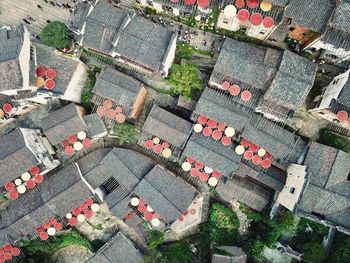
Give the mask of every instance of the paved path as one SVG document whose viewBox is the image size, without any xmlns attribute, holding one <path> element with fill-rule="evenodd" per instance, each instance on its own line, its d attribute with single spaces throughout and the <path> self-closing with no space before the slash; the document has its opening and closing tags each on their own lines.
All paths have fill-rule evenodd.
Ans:
<svg viewBox="0 0 350 263">
<path fill-rule="evenodd" d="M 236 214 L 239 220 L 240 224 L 240 226 L 238 230 L 241 236 L 243 236 L 247 234 L 248 229 L 248 225 L 249 223 L 246 215 L 240 210 L 239 206 L 239 202 L 234 200 L 233 199 L 231 203 L 233 208 L 232 210 L 236 213 Z"/>
<path fill-rule="evenodd" d="M 25 24 L 28 30 L 32 33 L 38 34 L 45 25 L 47 25 L 47 20 L 54 21 L 61 21 L 67 24 L 70 17 L 70 13 L 68 9 L 64 9 L 57 6 L 53 6 L 50 4 L 42 0 L 0 0 L 0 26 L 8 25 L 12 26 L 17 25 L 21 23 Z M 33 21 L 26 19 L 31 23 L 26 25 L 23 19 L 29 16 L 37 21 Z M 73 6 L 72 0 L 64 0 L 60 1 L 53 1 L 59 3 L 68 3 Z M 36 5 L 40 5 L 42 7 L 41 9 Z"/>
</svg>

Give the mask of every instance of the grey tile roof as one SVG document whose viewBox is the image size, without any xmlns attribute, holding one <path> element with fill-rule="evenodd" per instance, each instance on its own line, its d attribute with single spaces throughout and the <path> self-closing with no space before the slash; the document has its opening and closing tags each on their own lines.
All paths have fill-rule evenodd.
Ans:
<svg viewBox="0 0 350 263">
<path fill-rule="evenodd" d="M 285 7 L 289 4 L 290 1 L 294 1 L 292 0 L 265 0 L 265 2 L 269 2 L 275 5 L 277 5 Z"/>
<path fill-rule="evenodd" d="M 32 45 L 36 48 L 36 53 L 37 65 L 43 65 L 47 68 L 51 68 L 57 71 L 57 75 L 54 80 L 55 82 L 55 88 L 49 91 L 51 92 L 59 94 L 64 94 L 79 63 L 81 63 L 80 61 L 60 55 L 54 52 L 54 49 L 40 44 L 34 41 Z M 34 85 L 35 81 L 35 77 L 31 81 Z"/>
<path fill-rule="evenodd" d="M 348 0 L 341 0 L 336 8 L 332 18 L 332 22 L 331 26 L 337 29 L 345 32 L 350 33 L 350 1 Z"/>
<path fill-rule="evenodd" d="M 192 123 L 189 122 L 161 108 L 154 104 L 142 128 L 142 131 L 156 136 L 168 142 L 174 146 L 181 149 L 184 145 L 190 135 L 192 128 Z"/>
<path fill-rule="evenodd" d="M 246 255 L 230 256 L 229 255 L 225 256 L 226 255 L 213 254 L 211 263 L 246 263 L 247 261 L 247 257 Z"/>
<path fill-rule="evenodd" d="M 337 102 L 349 108 L 350 108 L 350 78 L 349 78 L 343 87 L 337 99 Z"/>
<path fill-rule="evenodd" d="M 53 145 L 56 145 L 69 137 L 70 135 L 78 133 L 80 131 L 86 131 L 87 128 L 79 115 L 75 104 L 72 103 L 59 109 L 53 112 L 50 112 L 47 116 L 42 119 L 42 125 L 44 134 Z"/>
<path fill-rule="evenodd" d="M 292 18 L 292 25 L 299 25 L 313 31 L 317 32 L 321 32 L 325 28 L 328 21 L 331 16 L 333 11 L 335 7 L 335 0 L 315 0 L 311 1 L 297 0 L 291 0 L 285 11 L 285 16 Z"/>
<path fill-rule="evenodd" d="M 36 165 L 37 161 L 33 153 L 27 148 L 22 134 L 18 128 L 5 135 L 0 138 L 0 143 L 1 147 L 0 152 L 0 168 L 1 166 L 0 175 L 0 186 L 4 186 L 7 182 L 13 180 L 18 177 L 23 173 L 27 171 L 32 167 Z"/>
<path fill-rule="evenodd" d="M 341 30 L 339 30 L 333 27 L 328 26 L 323 34 L 322 33 L 321 40 L 324 42 L 332 45 L 336 48 L 342 48 L 346 50 L 349 50 L 350 48 L 350 34 L 349 32 L 345 32 Z"/>
<path fill-rule="evenodd" d="M 315 213 L 331 223 L 350 229 L 350 223 L 348 219 L 350 215 L 350 182 L 348 179 L 350 172 L 350 155 L 340 150 L 317 143 L 313 143 L 310 148 L 307 154 L 304 165 L 306 165 L 308 174 L 308 181 L 301 199 L 298 205 L 298 212 L 310 214 Z"/>
<path fill-rule="evenodd" d="M 119 71 L 115 70 L 111 68 L 105 68 L 98 76 L 96 82 L 93 92 L 94 93 L 104 98 L 108 98 L 120 104 L 125 106 L 132 107 L 142 87 L 142 83 L 135 79 Z"/>
<path fill-rule="evenodd" d="M 137 263 L 141 263 L 143 259 L 143 255 L 139 249 L 135 247 L 131 240 L 126 237 L 125 235 L 119 232 L 105 245 L 91 258 L 86 263 L 105 263 L 118 262 Z"/>
<path fill-rule="evenodd" d="M 266 90 L 269 86 L 276 72 L 282 56 L 282 52 L 274 49 L 241 42 L 227 38 L 225 41 L 213 71 L 210 81 L 221 84 L 225 80 L 232 82 L 236 82 L 241 86 L 261 90 Z"/>
<path fill-rule="evenodd" d="M 293 110 L 297 110 L 301 107 L 313 85 L 316 74 L 317 65 L 307 59 L 286 50 L 283 54 L 282 60 L 278 71 L 270 86 L 264 95 L 264 99 L 275 102 L 278 104 Z"/>
<path fill-rule="evenodd" d="M 177 33 L 174 32 L 164 27 L 159 24 L 155 24 L 149 20 L 135 15 L 132 19 L 122 31 L 116 45 L 114 51 L 123 57 L 146 67 L 152 70 L 158 71 L 162 69 L 164 60 L 167 55 L 168 49 L 173 40 L 176 38 Z"/>
<path fill-rule="evenodd" d="M 269 203 L 270 193 L 261 187 L 254 183 L 241 177 L 235 176 L 231 179 L 227 179 L 227 182 L 222 181 L 221 180 L 216 188 L 216 190 L 219 195 L 224 201 L 229 202 L 234 198 L 254 209 L 260 211 Z"/>
<path fill-rule="evenodd" d="M 78 164 L 82 174 L 84 174 L 88 172 L 98 165 L 101 161 L 111 150 L 111 148 L 101 148 L 103 149 L 98 149 L 86 155 L 78 160 Z"/>
<path fill-rule="evenodd" d="M 109 54 L 113 49 L 113 44 L 116 38 L 128 20 L 129 16 L 126 12 L 119 8 L 115 8 L 110 4 L 107 3 L 107 0 L 100 0 L 93 9 L 89 16 L 86 19 L 84 26 L 83 42 L 81 43 L 85 46 L 98 51 Z"/>
<path fill-rule="evenodd" d="M 215 142 L 214 140 L 205 138 L 201 135 L 196 134 L 192 134 L 182 154 L 183 159 L 184 157 L 189 156 L 198 161 L 202 162 L 206 165 L 215 170 L 219 171 L 224 175 L 228 177 L 238 168 L 240 162 L 241 156 L 234 154 L 234 147 L 226 147 L 222 146 L 220 142 Z"/>
<path fill-rule="evenodd" d="M 105 126 L 101 118 L 95 113 L 93 114 L 87 115 L 83 117 L 83 120 L 86 125 L 89 136 L 93 138 L 105 133 L 106 135 L 107 133 L 107 131 Z"/>
<path fill-rule="evenodd" d="M 0 31 L 0 76 L 1 82 L 0 91 L 22 87 L 22 73 L 20 67 L 18 57 L 19 59 L 20 52 L 23 45 L 25 27 L 21 25 L 15 28 L 15 27 L 10 30 L 3 28 Z"/>
<path fill-rule="evenodd" d="M 86 2 L 77 2 L 79 3 L 75 4 L 75 12 L 70 15 L 70 18 L 71 22 L 69 27 L 73 30 L 80 30 L 82 27 L 89 10 L 92 6 L 90 3 Z"/>
</svg>

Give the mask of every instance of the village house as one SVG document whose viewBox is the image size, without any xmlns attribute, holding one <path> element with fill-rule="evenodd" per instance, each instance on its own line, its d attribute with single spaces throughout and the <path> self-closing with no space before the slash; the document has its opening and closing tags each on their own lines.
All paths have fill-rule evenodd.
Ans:
<svg viewBox="0 0 350 263">
<path fill-rule="evenodd" d="M 323 118 L 329 121 L 334 124 L 336 131 L 346 135 L 350 135 L 350 121 L 349 117 L 350 113 L 350 80 L 349 76 L 350 70 L 345 71 L 347 72 L 342 73 L 332 79 L 328 86 L 324 87 L 322 94 L 314 99 L 312 108 L 308 111 L 312 114 L 318 117 Z"/>
<path fill-rule="evenodd" d="M 81 28 L 75 30 L 76 34 L 76 40 L 79 45 L 103 54 L 111 56 L 125 65 L 133 68 L 142 73 L 152 74 L 153 73 L 159 76 L 167 76 L 175 56 L 177 33 L 158 24 L 156 25 L 152 22 L 135 14 L 131 15 L 120 9 L 114 7 L 105 0 L 100 0 L 91 6 L 83 23 L 76 21 L 72 28 L 77 28 L 76 24 L 81 24 Z"/>
</svg>

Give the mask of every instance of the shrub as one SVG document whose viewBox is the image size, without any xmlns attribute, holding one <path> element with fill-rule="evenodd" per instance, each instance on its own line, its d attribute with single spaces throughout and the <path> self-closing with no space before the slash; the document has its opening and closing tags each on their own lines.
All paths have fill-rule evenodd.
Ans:
<svg viewBox="0 0 350 263">
<path fill-rule="evenodd" d="M 131 143 L 136 143 L 136 136 L 134 127 L 135 126 L 128 123 L 125 123 L 121 124 L 115 124 L 113 128 L 113 132 L 114 132 L 117 138 L 121 144 L 128 143 L 133 144 Z"/>
<path fill-rule="evenodd" d="M 65 48 L 70 47 L 71 43 L 71 38 L 69 35 L 68 27 L 63 23 L 58 21 L 57 21 L 50 23 L 44 27 L 40 34 L 41 39 L 43 44 L 62 50 Z"/>
<path fill-rule="evenodd" d="M 318 243 L 308 243 L 304 245 L 302 251 L 303 255 L 303 259 L 307 262 L 318 263 L 324 262 L 326 258 L 326 254 L 324 249 L 322 245 Z"/>
</svg>

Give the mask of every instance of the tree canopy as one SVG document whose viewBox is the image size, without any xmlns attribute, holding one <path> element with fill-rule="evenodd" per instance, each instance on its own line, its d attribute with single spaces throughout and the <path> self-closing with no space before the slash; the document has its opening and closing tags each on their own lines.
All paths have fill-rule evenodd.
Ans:
<svg viewBox="0 0 350 263">
<path fill-rule="evenodd" d="M 324 262 L 326 258 L 326 254 L 324 249 L 322 245 L 318 243 L 308 243 L 304 245 L 302 249 L 304 261 L 309 262 L 315 263 L 319 263 Z"/>
<path fill-rule="evenodd" d="M 69 34 L 68 28 L 64 23 L 57 21 L 50 23 L 44 27 L 40 34 L 41 39 L 43 44 L 62 50 L 65 48 L 69 47 L 71 44 L 71 38 Z"/>
</svg>

